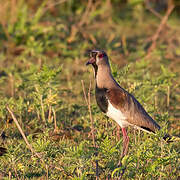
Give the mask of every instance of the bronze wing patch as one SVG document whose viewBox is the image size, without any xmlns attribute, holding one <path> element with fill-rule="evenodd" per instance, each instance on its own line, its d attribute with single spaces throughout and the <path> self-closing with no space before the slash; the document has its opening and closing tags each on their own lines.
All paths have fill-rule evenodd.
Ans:
<svg viewBox="0 0 180 180">
<path fill-rule="evenodd" d="M 107 96 L 111 104 L 117 109 L 118 109 L 124 113 L 127 118 L 127 120 L 131 125 L 135 125 L 144 129 L 148 131 L 152 131 L 154 132 L 155 130 L 160 128 L 160 127 L 148 114 L 141 105 L 133 96 L 122 89 L 118 88 L 120 89 L 111 89 L 107 91 Z"/>
<path fill-rule="evenodd" d="M 117 109 L 121 110 L 122 112 L 127 106 L 128 101 L 128 97 L 127 95 L 123 90 L 119 88 L 120 89 L 111 89 L 107 90 L 107 97 L 112 105 Z"/>
</svg>

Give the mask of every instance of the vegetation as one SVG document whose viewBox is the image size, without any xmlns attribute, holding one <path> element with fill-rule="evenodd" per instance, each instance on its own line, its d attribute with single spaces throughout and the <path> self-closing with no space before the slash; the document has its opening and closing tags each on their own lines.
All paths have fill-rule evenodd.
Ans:
<svg viewBox="0 0 180 180">
<path fill-rule="evenodd" d="M 91 179 L 177 179 L 180 175 L 180 142 L 166 143 L 161 139 L 165 131 L 173 135 L 179 136 L 180 104 L 180 39 L 179 2 L 175 1 L 165 4 L 157 4 L 152 1 L 141 1 L 133 0 L 129 1 L 111 0 L 95 1 L 91 0 L 85 1 L 62 0 L 58 1 L 52 0 L 47 1 L 19 0 L 0 2 L 0 40 L 1 44 L 0 55 L 0 146 L 6 148 L 6 153 L 0 156 L 0 179 L 72 179 L 76 180 Z M 114 77 L 126 89 L 136 97 L 145 108 L 163 128 L 157 135 L 144 133 L 129 127 L 128 131 L 130 138 L 128 155 L 121 159 L 122 143 L 122 136 L 116 123 L 101 113 L 96 104 L 94 96 L 94 80 L 92 67 L 86 67 L 85 64 L 88 59 L 88 50 L 97 48 L 105 50 L 110 57 Z M 16 118 L 32 149 L 27 145 L 15 122 Z"/>
</svg>

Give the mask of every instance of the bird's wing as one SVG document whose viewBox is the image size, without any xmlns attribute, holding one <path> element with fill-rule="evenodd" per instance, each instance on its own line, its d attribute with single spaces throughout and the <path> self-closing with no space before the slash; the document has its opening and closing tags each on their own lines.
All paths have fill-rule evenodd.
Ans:
<svg viewBox="0 0 180 180">
<path fill-rule="evenodd" d="M 111 89 L 107 90 L 106 94 L 107 98 L 110 102 L 114 108 L 118 109 L 124 114 L 127 119 L 128 123 L 135 127 L 143 129 L 147 131 L 154 132 L 160 129 L 160 127 L 148 114 L 141 105 L 135 98 L 134 96 L 133 96 L 123 89 L 119 87 L 120 88 L 115 89 Z"/>
</svg>

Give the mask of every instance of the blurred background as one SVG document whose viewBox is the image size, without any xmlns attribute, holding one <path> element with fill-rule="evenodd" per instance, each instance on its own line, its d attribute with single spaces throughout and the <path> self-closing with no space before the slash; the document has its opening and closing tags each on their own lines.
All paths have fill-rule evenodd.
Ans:
<svg viewBox="0 0 180 180">
<path fill-rule="evenodd" d="M 111 62 L 113 75 L 118 82 L 138 99 L 149 113 L 172 134 L 179 135 L 180 125 L 180 30 L 180 0 L 75 0 L 5 0 L 0 0 L 0 126 L 1 144 L 7 148 L 9 153 L 1 165 L 1 177 L 46 177 L 37 161 L 31 159 L 28 155 L 21 161 L 12 160 L 25 153 L 13 147 L 21 146 L 25 149 L 25 144 L 12 119 L 6 108 L 6 104 L 11 108 L 36 151 L 50 153 L 46 161 L 55 161 L 50 157 L 60 157 L 56 163 L 64 164 L 64 168 L 61 172 L 61 178 L 74 177 L 81 177 L 86 170 L 82 168 L 78 171 L 78 167 L 85 165 L 89 167 L 93 160 L 87 160 L 76 165 L 76 159 L 72 160 L 75 165 L 68 169 L 67 158 L 72 156 L 64 148 L 72 147 L 86 140 L 92 145 L 91 136 L 91 129 L 95 128 L 96 143 L 101 147 L 101 140 L 108 136 L 115 144 L 118 140 L 116 136 L 116 124 L 111 121 L 107 124 L 107 120 L 100 112 L 96 105 L 94 95 L 94 80 L 92 67 L 86 67 L 85 64 L 88 59 L 88 50 L 95 49 L 102 49 L 106 51 Z M 146 178 L 151 177 L 158 178 L 160 173 L 165 173 L 164 177 L 168 177 L 168 171 L 175 179 L 178 170 L 172 165 L 164 168 L 157 166 L 159 174 L 154 174 L 153 167 L 151 172 L 147 167 L 149 174 Z M 114 168 L 113 164 L 108 164 L 108 160 L 101 164 L 105 169 L 104 173 L 99 174 L 103 180 Z M 90 107 L 94 121 L 92 125 L 85 97 L 88 93 L 91 98 Z M 30 169 L 28 161 L 39 167 L 38 174 L 30 173 Z M 136 173 L 140 176 L 146 166 L 142 164 L 142 169 L 134 174 L 126 174 L 126 178 L 136 178 Z M 60 177 L 59 172 L 51 172 L 50 177 Z M 90 178 L 95 177 L 93 169 Z M 172 173 L 168 168 L 175 169 Z M 129 129 L 132 136 L 134 131 Z M 135 149 L 136 143 L 131 145 Z M 155 154 L 154 161 L 157 159 Z"/>
</svg>

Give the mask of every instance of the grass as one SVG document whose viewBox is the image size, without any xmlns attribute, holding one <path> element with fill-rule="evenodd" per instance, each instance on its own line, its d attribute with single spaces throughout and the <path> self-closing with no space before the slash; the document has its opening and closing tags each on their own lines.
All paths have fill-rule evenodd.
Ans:
<svg viewBox="0 0 180 180">
<path fill-rule="evenodd" d="M 0 50 L 0 133 L 0 146 L 7 148 L 7 153 L 1 156 L 0 175 L 1 179 L 75 179 L 116 179 L 122 176 L 123 179 L 177 179 L 180 171 L 180 162 L 179 141 L 168 144 L 162 140 L 163 133 L 168 132 L 173 135 L 179 136 L 180 96 L 179 72 L 180 68 L 179 58 L 180 30 L 179 17 L 176 8 L 167 21 L 168 27 L 164 27 L 157 41 L 156 47 L 148 58 L 145 58 L 150 42 L 149 40 L 157 30 L 160 20 L 144 8 L 143 2 L 119 4 L 115 1 L 98 1 L 94 3 L 90 1 L 85 2 L 67 1 L 57 3 L 53 0 L 40 3 L 20 0 L 5 3 L 1 5 L 0 36 L 1 45 Z M 113 74 L 116 80 L 126 89 L 135 96 L 150 114 L 164 128 L 156 135 L 151 135 L 129 128 L 130 144 L 128 155 L 121 159 L 122 143 L 122 136 L 117 135 L 117 124 L 112 120 L 107 118 L 97 107 L 94 96 L 94 80 L 92 68 L 85 66 L 88 56 L 87 50 L 96 48 L 104 49 L 110 57 Z M 7 105 L 12 110 L 35 153 L 30 151 L 6 108 Z M 81 79 L 84 83 L 84 90 L 91 101 L 88 108 L 84 94 Z M 92 135 L 92 128 L 94 133 L 94 142 Z M 117 166 L 120 160 L 122 166 Z"/>
</svg>

